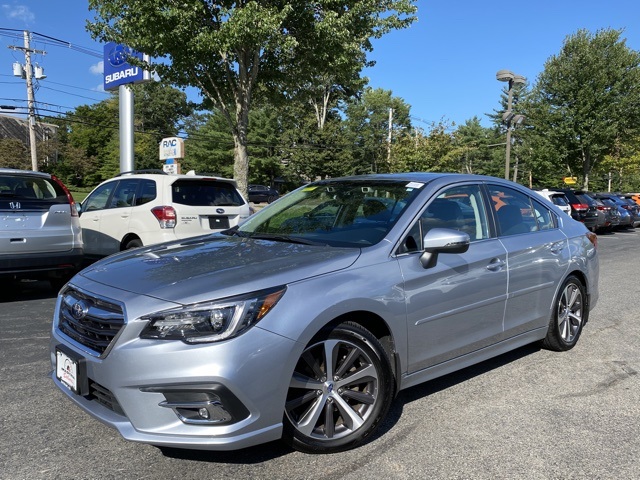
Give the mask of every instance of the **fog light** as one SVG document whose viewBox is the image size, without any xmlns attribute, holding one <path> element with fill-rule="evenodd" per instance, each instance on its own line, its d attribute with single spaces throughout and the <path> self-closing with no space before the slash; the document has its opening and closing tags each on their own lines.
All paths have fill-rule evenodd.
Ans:
<svg viewBox="0 0 640 480">
<path fill-rule="evenodd" d="M 183 423 L 191 425 L 214 426 L 228 425 L 239 421 L 249 416 L 249 412 L 239 400 L 225 387 L 219 384 L 197 384 L 193 385 L 175 385 L 144 387 L 139 389 L 143 392 L 164 395 L 164 401 L 159 402 L 158 406 L 171 409 Z"/>
</svg>

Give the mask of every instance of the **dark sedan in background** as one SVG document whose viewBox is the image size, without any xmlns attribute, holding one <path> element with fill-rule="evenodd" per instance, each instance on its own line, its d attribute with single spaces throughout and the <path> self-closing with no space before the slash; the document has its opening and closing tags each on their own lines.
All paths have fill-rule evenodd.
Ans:
<svg viewBox="0 0 640 480">
<path fill-rule="evenodd" d="M 589 230 L 594 231 L 598 228 L 598 211 L 595 203 L 589 203 L 579 196 L 584 193 L 583 191 L 571 189 L 558 189 L 558 191 L 563 192 L 569 201 L 571 208 L 571 215 L 574 219 L 583 223 Z"/>
<path fill-rule="evenodd" d="M 254 184 L 248 186 L 248 191 L 249 201 L 253 203 L 271 203 L 279 198 L 279 192 L 274 189 L 264 185 L 252 185 Z"/>
</svg>

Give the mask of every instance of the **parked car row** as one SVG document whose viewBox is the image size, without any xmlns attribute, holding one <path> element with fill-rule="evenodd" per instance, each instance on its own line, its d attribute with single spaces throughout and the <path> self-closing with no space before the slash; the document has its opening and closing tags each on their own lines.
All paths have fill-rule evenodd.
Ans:
<svg viewBox="0 0 640 480">
<path fill-rule="evenodd" d="M 623 228 L 634 228 L 640 226 L 640 195 L 612 193 L 597 193 L 571 189 L 559 189 L 555 190 L 543 189 L 536 192 L 548 199 L 575 219 L 583 223 L 590 230 L 596 232 L 608 232 Z"/>
<path fill-rule="evenodd" d="M 89 260 L 93 260 L 132 248 L 192 237 L 235 227 L 247 219 L 252 212 L 250 205 L 240 193 L 234 180 L 218 177 L 194 175 L 170 175 L 160 172 L 127 172 L 101 183 L 80 203 L 75 202 L 70 192 L 59 179 L 46 173 L 0 168 L 0 278 L 9 279 L 49 279 L 54 288 L 59 288 Z"/>
</svg>

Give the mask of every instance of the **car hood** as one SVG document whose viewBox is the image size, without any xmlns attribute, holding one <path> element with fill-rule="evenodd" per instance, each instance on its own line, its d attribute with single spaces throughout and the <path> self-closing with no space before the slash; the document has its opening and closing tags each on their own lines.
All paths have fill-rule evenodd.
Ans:
<svg viewBox="0 0 640 480">
<path fill-rule="evenodd" d="M 216 235 L 204 237 L 137 249 L 110 256 L 86 268 L 78 275 L 99 283 L 138 294 L 151 296 L 173 302 L 184 304 L 236 295 L 293 282 L 343 269 L 353 264 L 360 254 L 360 249 L 317 246 Z"/>
</svg>

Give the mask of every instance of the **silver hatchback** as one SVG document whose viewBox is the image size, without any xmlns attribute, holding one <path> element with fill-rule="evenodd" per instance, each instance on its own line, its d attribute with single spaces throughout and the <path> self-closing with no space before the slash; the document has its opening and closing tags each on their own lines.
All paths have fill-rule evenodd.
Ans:
<svg viewBox="0 0 640 480">
<path fill-rule="evenodd" d="M 83 258 L 83 246 L 80 225 L 75 203 L 71 194 L 61 181 L 55 177 L 46 173 L 0 168 L 0 278 L 8 279 L 25 278 L 48 278 L 54 288 L 59 288 L 81 267 Z"/>
<path fill-rule="evenodd" d="M 54 315 L 50 349 L 54 384 L 74 403 L 130 440 L 162 446 L 219 450 L 237 449 L 281 438 L 300 451 L 326 453 L 350 449 L 369 439 L 387 413 L 396 392 L 533 342 L 561 352 L 575 346 L 598 298 L 597 236 L 548 201 L 520 185 L 498 178 L 456 174 L 410 173 L 330 179 L 303 186 L 249 218 L 244 224 L 220 233 L 123 252 L 96 263 L 76 276 L 59 295 Z"/>
</svg>

